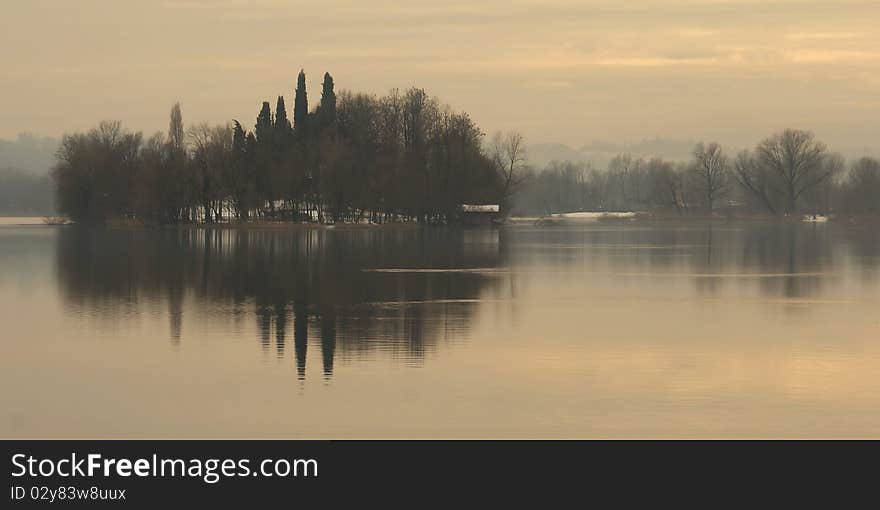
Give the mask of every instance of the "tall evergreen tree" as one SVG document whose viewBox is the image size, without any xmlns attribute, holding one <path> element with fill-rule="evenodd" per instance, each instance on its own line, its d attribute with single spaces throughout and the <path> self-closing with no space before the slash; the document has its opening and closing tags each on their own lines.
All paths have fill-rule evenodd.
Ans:
<svg viewBox="0 0 880 510">
<path fill-rule="evenodd" d="M 182 152 L 184 149 L 184 131 L 180 103 L 178 102 L 173 105 L 170 116 L 169 129 L 169 142 L 174 152 Z"/>
<path fill-rule="evenodd" d="M 286 112 L 285 102 L 283 96 L 278 96 L 275 113 L 275 120 L 274 131 L 277 154 L 283 154 L 289 148 L 292 137 L 292 128 Z"/>
<path fill-rule="evenodd" d="M 243 154 L 245 149 L 245 139 L 246 135 L 239 121 L 237 120 L 233 120 L 233 154 L 238 155 Z"/>
<path fill-rule="evenodd" d="M 271 110 L 269 102 L 263 102 L 261 110 L 258 115 L 255 127 L 255 132 L 257 140 L 260 144 L 270 142 L 273 122 L 272 117 Z"/>
<path fill-rule="evenodd" d="M 290 129 L 291 127 L 289 120 L 288 120 L 283 96 L 278 96 L 275 113 L 275 124 L 276 128 L 280 131 L 285 131 Z"/>
<path fill-rule="evenodd" d="M 185 219 L 186 204 L 189 200 L 190 190 L 190 182 L 187 175 L 187 158 L 182 117 L 180 103 L 178 102 L 173 105 L 170 115 L 168 139 L 168 151 L 167 172 L 176 184 L 174 188 L 167 193 L 171 196 L 167 199 L 170 204 L 162 219 L 163 221 L 174 222 Z"/>
<path fill-rule="evenodd" d="M 334 84 L 332 76 L 328 73 L 325 73 L 322 90 L 322 96 L 320 106 L 321 113 L 320 118 L 323 126 L 333 126 L 336 122 L 336 96 L 334 90 Z"/>
<path fill-rule="evenodd" d="M 273 192 L 271 178 L 275 146 L 274 125 L 269 102 L 263 102 L 255 127 L 256 147 L 254 154 L 254 175 L 256 203 L 260 204 L 259 208 L 268 203 L 269 214 L 272 214 Z"/>
<path fill-rule="evenodd" d="M 233 124 L 233 137 L 231 153 L 231 163 L 228 168 L 229 173 L 227 181 L 234 208 L 239 219 L 247 221 L 249 214 L 249 208 L 251 204 L 251 195 L 254 185 L 251 180 L 252 176 L 249 170 L 248 157 L 247 136 L 240 123 L 234 119 Z"/>
<path fill-rule="evenodd" d="M 298 76 L 295 95 L 294 116 L 294 125 L 297 130 L 301 132 L 305 129 L 308 117 L 308 104 L 306 88 L 306 79 L 304 71 L 302 69 Z"/>
</svg>

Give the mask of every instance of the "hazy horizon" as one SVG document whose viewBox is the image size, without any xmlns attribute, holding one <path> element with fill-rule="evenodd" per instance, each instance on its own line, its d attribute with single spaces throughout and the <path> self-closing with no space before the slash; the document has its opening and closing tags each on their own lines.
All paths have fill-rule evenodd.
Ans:
<svg viewBox="0 0 880 510">
<path fill-rule="evenodd" d="M 166 130 L 170 105 L 180 100 L 185 122 L 221 123 L 236 118 L 251 126 L 263 100 L 273 101 L 281 93 L 291 104 L 297 71 L 305 68 L 312 108 L 320 96 L 320 78 L 326 70 L 333 74 L 338 88 L 380 94 L 392 88 L 422 87 L 457 110 L 468 112 L 486 133 L 516 128 L 533 144 L 556 142 L 578 148 L 594 139 L 630 143 L 652 138 L 717 140 L 735 146 L 749 146 L 778 129 L 791 126 L 811 130 L 831 146 L 874 146 L 880 130 L 880 104 L 876 92 L 880 83 L 880 38 L 874 29 L 880 5 L 864 1 L 825 2 L 793 0 L 727 2 L 667 0 L 616 5 L 612 1 L 485 2 L 480 5 L 460 2 L 294 4 L 279 1 L 193 0 L 136 5 L 102 1 L 12 3 L 7 8 L 6 44 L 0 45 L 6 83 L 0 106 L 7 120 L 0 129 L 0 138 L 14 139 L 20 131 L 53 137 L 91 127 L 104 118 L 121 119 L 128 128 L 149 133 Z"/>
</svg>

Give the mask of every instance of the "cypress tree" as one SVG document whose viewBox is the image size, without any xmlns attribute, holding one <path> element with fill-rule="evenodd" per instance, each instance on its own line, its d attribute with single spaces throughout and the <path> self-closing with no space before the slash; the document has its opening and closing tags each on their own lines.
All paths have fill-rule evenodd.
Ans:
<svg viewBox="0 0 880 510">
<path fill-rule="evenodd" d="M 291 126 L 289 120 L 288 120 L 283 96 L 278 96 L 275 114 L 275 126 L 279 131 L 284 132 L 292 127 Z"/>
<path fill-rule="evenodd" d="M 292 134 L 292 130 L 290 122 L 288 119 L 284 100 L 283 96 L 278 96 L 275 113 L 275 126 L 274 133 L 276 140 L 276 150 L 280 153 L 286 150 L 291 139 Z"/>
<path fill-rule="evenodd" d="M 325 73 L 324 77 L 320 107 L 321 113 L 321 121 L 324 126 L 330 126 L 335 125 L 336 119 L 336 96 L 334 90 L 334 84 L 332 76 L 328 73 Z"/>
<path fill-rule="evenodd" d="M 255 126 L 255 130 L 257 141 L 262 144 L 270 141 L 271 139 L 272 123 L 273 125 L 271 110 L 269 102 L 263 102 L 261 110 L 257 117 L 257 121 Z"/>
<path fill-rule="evenodd" d="M 239 219 L 247 221 L 249 214 L 249 190 L 252 189 L 248 173 L 246 160 L 247 156 L 246 135 L 241 125 L 237 120 L 233 120 L 233 136 L 231 160 L 232 166 L 231 171 L 228 177 L 228 181 L 233 199 L 233 204 Z"/>
<path fill-rule="evenodd" d="M 304 71 L 302 69 L 298 76 L 295 95 L 294 116 L 294 124 L 296 129 L 300 131 L 304 130 L 307 124 L 308 112 L 308 104 L 306 88 L 306 79 Z"/>
<path fill-rule="evenodd" d="M 245 133 L 241 125 L 238 120 L 233 120 L 233 153 L 236 155 L 243 154 L 245 150 Z"/>
</svg>

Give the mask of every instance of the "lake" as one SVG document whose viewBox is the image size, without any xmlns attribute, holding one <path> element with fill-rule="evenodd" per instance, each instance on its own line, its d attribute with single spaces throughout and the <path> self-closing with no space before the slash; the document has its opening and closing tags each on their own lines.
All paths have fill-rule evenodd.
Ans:
<svg viewBox="0 0 880 510">
<path fill-rule="evenodd" d="M 157 230 L 33 225 L 0 223 L 1 438 L 807 438 L 880 437 L 880 236 L 876 225 L 590 221 L 540 228 L 527 223 L 492 229 L 392 227 L 366 228 L 188 228 Z"/>
</svg>

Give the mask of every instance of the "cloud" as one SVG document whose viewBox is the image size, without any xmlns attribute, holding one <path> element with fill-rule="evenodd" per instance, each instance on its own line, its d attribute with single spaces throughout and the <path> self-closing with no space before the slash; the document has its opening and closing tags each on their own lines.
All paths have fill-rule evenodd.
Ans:
<svg viewBox="0 0 880 510">
<path fill-rule="evenodd" d="M 557 140 L 579 145 L 584 139 L 690 135 L 723 115 L 724 130 L 750 138 L 776 115 L 774 122 L 809 119 L 813 129 L 845 125 L 844 118 L 862 127 L 853 136 L 876 140 L 880 113 L 872 101 L 859 108 L 867 90 L 880 84 L 880 36 L 875 26 L 880 14 L 880 1 L 763 0 L 631 0 L 489 0 L 474 2 L 461 0 L 292 2 L 283 0 L 167 0 L 163 2 L 55 2 L 49 11 L 33 2 L 13 2 L 4 13 L 9 18 L 0 52 L 9 85 L 0 98 L 0 110 L 18 120 L 34 116 L 33 124 L 1 127 L 10 137 L 20 130 L 43 130 L 39 119 L 63 110 L 57 130 L 81 129 L 117 112 L 89 110 L 95 103 L 124 104 L 131 115 L 158 120 L 156 125 L 135 126 L 150 131 L 163 128 L 170 98 L 190 101 L 193 120 L 222 121 L 231 114 L 250 115 L 251 104 L 292 89 L 296 72 L 303 66 L 311 77 L 330 70 L 341 87 L 377 93 L 414 84 L 426 87 L 456 108 L 470 111 L 487 132 L 503 127 L 536 126 L 528 134 L 532 139 Z M 230 98 L 213 108 L 203 100 L 208 96 Z M 541 100 L 522 102 L 522 93 L 539 92 Z M 833 125 L 826 107 L 828 98 L 834 98 L 835 118 Z M 33 27 L 40 27 L 41 37 L 33 38 Z M 687 115 L 674 113 L 687 103 Z M 652 102 L 633 100 L 648 95 Z"/>
<path fill-rule="evenodd" d="M 865 64 L 876 63 L 880 63 L 880 52 L 861 51 L 853 50 L 827 50 L 816 49 L 812 50 L 800 50 L 787 53 L 792 63 L 806 63 L 813 64 L 817 63 L 828 64 L 848 64 L 861 63 Z"/>
</svg>

